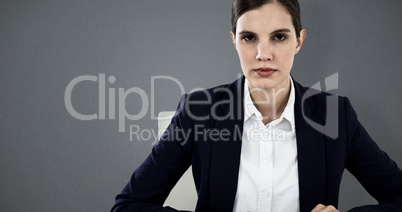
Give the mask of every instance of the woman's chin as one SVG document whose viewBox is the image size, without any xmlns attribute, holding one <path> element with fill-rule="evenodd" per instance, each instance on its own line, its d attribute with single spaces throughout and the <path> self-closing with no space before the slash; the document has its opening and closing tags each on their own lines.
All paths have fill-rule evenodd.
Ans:
<svg viewBox="0 0 402 212">
<path fill-rule="evenodd" d="M 253 80 L 249 80 L 252 85 L 251 86 L 252 88 L 268 90 L 272 89 L 276 87 L 277 87 L 277 83 L 270 81 L 272 80 L 262 79 L 251 79 Z"/>
<path fill-rule="evenodd" d="M 290 82 L 290 79 L 287 75 L 287 77 L 273 77 L 273 76 L 265 78 L 257 77 L 252 76 L 252 77 L 247 78 L 251 85 L 250 86 L 250 87 L 260 89 L 268 90 L 275 89 L 279 89 L 283 87 L 288 87 L 288 83 Z M 286 81 L 287 78 L 289 81 Z"/>
</svg>

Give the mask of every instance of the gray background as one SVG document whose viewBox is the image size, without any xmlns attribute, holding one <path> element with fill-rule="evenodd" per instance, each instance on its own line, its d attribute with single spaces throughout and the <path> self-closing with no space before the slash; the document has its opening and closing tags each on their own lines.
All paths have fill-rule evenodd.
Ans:
<svg viewBox="0 0 402 212">
<path fill-rule="evenodd" d="M 37 1 L 2 0 L 0 6 L 0 211 L 108 211 L 113 204 L 115 195 L 120 192 L 133 172 L 151 151 L 153 140 L 131 140 L 128 132 L 118 133 L 118 120 L 100 120 L 84 121 L 76 119 L 67 112 L 64 102 L 65 89 L 70 81 L 81 75 L 97 76 L 101 73 L 117 77 L 114 84 L 107 83 L 106 88 L 140 88 L 151 95 L 151 76 L 166 75 L 179 79 L 187 92 L 196 87 L 206 88 L 212 86 L 232 82 L 241 72 L 237 54 L 229 37 L 231 0 L 187 0 L 107 1 L 103 0 Z M 363 124 L 377 142 L 397 163 L 402 164 L 401 95 L 402 48 L 400 43 L 402 36 L 402 0 L 377 1 L 373 0 L 337 1 L 301 0 L 303 27 L 307 29 L 307 38 L 300 53 L 296 57 L 292 72 L 295 79 L 306 86 L 310 86 L 335 73 L 339 72 L 339 88 L 336 92 L 349 97 Z M 73 90 L 72 101 L 76 110 L 84 114 L 98 113 L 98 83 L 86 82 L 77 85 Z M 168 80 L 157 80 L 154 87 L 155 95 L 154 115 L 163 110 L 175 110 L 181 94 L 178 85 Z M 340 210 L 344 211 L 354 206 L 375 202 L 349 174 L 345 173 L 340 196 Z M 148 113 L 139 121 L 127 121 L 126 125 L 137 125 L 144 129 L 157 129 L 157 122 L 151 116 L 150 107 Z M 138 114 L 143 104 L 139 95 L 132 94 L 126 100 L 127 111 L 132 114 Z"/>
</svg>

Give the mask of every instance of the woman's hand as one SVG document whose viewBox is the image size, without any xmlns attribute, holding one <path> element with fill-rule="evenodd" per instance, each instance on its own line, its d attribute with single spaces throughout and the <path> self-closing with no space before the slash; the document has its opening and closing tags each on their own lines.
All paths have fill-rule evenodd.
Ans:
<svg viewBox="0 0 402 212">
<path fill-rule="evenodd" d="M 319 204 L 310 212 L 339 212 L 335 207 L 331 205 L 327 206 L 320 204 Z"/>
</svg>

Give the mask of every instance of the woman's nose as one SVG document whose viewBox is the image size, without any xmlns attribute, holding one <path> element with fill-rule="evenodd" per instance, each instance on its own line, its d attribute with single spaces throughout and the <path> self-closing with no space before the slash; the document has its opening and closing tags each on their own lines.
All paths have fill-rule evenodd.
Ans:
<svg viewBox="0 0 402 212">
<path fill-rule="evenodd" d="M 271 61 L 273 58 L 272 46 L 267 42 L 260 42 L 258 45 L 258 52 L 256 58 L 257 60 L 262 61 Z"/>
</svg>

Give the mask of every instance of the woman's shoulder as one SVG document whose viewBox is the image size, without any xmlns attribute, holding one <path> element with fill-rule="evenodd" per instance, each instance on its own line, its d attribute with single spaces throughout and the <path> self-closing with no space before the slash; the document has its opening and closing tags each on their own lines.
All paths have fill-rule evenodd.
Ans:
<svg viewBox="0 0 402 212">
<path fill-rule="evenodd" d="M 352 106 L 348 97 L 340 95 L 335 92 L 337 88 L 336 86 L 325 86 L 324 88 L 320 86 L 320 82 L 310 87 L 306 87 L 295 81 L 294 82 L 295 89 L 296 95 L 296 102 L 295 100 L 296 107 L 298 107 L 305 112 L 308 111 L 313 115 L 317 117 L 327 117 L 333 115 L 338 116 L 342 116 L 346 114 L 352 115 L 354 117 L 356 116 Z"/>
<path fill-rule="evenodd" d="M 203 100 L 208 101 L 214 102 L 225 99 L 233 99 L 238 97 L 242 97 L 240 95 L 243 87 L 244 81 L 244 77 L 242 77 L 238 79 L 231 83 L 223 84 L 204 89 L 200 89 L 186 94 L 188 100 L 201 101 Z"/>
</svg>

